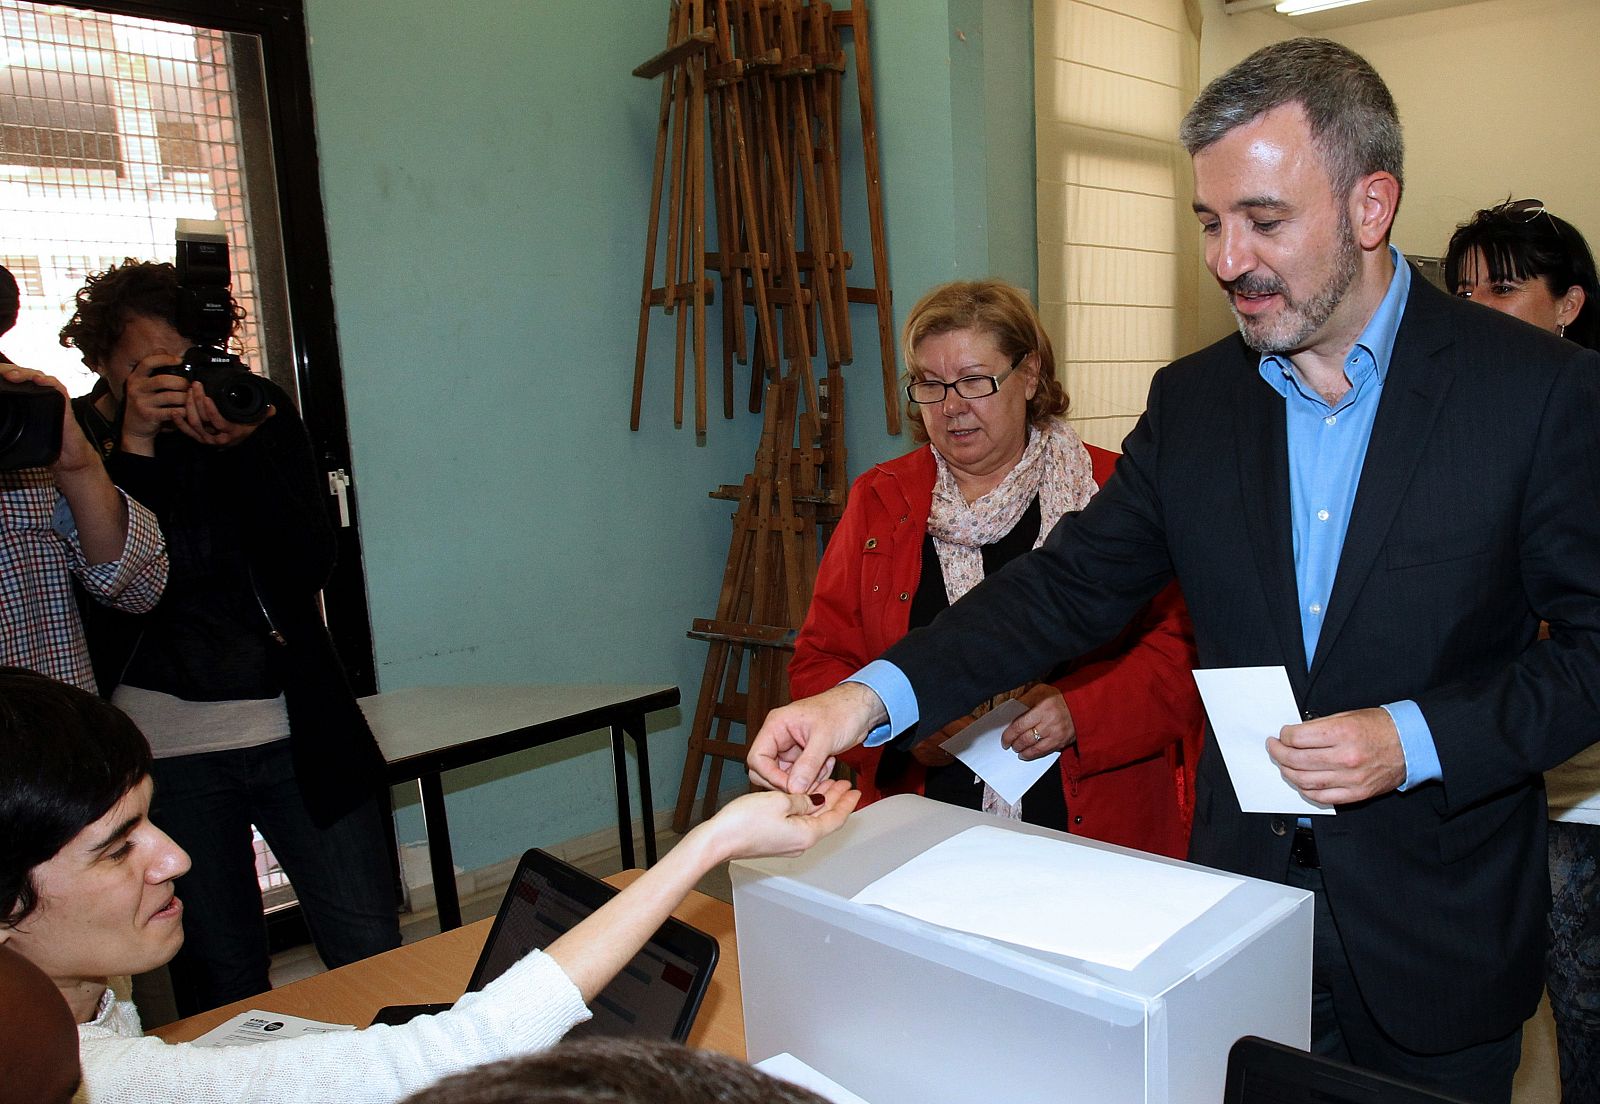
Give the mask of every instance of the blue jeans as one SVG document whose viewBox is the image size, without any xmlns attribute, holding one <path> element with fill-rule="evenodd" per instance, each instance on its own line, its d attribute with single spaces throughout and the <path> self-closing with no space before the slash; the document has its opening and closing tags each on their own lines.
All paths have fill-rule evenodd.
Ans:
<svg viewBox="0 0 1600 1104">
<path fill-rule="evenodd" d="M 1547 968 L 1547 987 L 1556 1025 L 1563 1104 L 1600 1104 L 1600 880 L 1597 876 L 1597 864 L 1600 860 L 1600 825 L 1552 821 L 1549 825 L 1549 868 L 1552 892 L 1550 926 L 1552 939 Z"/>
<path fill-rule="evenodd" d="M 399 946 L 395 887 L 377 792 L 366 802 L 325 829 L 314 825 L 296 782 L 288 738 L 258 747 L 156 760 L 152 773 L 155 789 L 150 819 L 188 852 L 194 865 L 175 887 L 185 906 L 185 945 L 169 967 L 180 1017 L 268 991 L 269 952 L 250 827 L 257 826 L 293 884 L 318 953 L 330 969 Z"/>
</svg>

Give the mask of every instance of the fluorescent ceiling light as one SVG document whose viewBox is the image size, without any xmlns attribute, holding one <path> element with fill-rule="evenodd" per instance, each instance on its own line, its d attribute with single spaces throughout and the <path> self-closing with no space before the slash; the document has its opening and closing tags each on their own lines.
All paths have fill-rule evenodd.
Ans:
<svg viewBox="0 0 1600 1104">
<path fill-rule="evenodd" d="M 1274 6 L 1277 13 L 1287 15 L 1295 15 L 1308 14 L 1358 3 L 1365 2 L 1365 0 L 1282 0 Z"/>
</svg>

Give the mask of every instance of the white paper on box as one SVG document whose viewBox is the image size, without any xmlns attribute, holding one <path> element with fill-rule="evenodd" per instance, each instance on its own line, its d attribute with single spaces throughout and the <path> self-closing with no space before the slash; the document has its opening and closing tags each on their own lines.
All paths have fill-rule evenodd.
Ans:
<svg viewBox="0 0 1600 1104">
<path fill-rule="evenodd" d="M 1022 760 L 1014 749 L 1007 749 L 1001 743 L 1001 735 L 1012 720 L 1026 712 L 1027 707 L 1020 700 L 1012 699 L 1000 705 L 976 720 L 943 744 L 944 748 L 965 764 L 1009 804 L 1016 805 L 1027 792 L 1059 759 L 1059 751 L 1033 760 Z"/>
<path fill-rule="evenodd" d="M 1281 727 L 1302 722 L 1284 666 L 1195 670 L 1193 674 L 1243 812 L 1334 815 L 1334 807 L 1309 800 L 1284 778 L 1266 750 L 1266 739 L 1278 736 Z"/>
<path fill-rule="evenodd" d="M 833 1104 L 868 1104 L 863 1098 L 838 1084 L 786 1051 L 754 1064 L 755 1068 L 775 1077 L 810 1090 Z"/>
<path fill-rule="evenodd" d="M 191 1041 L 194 1046 L 219 1047 L 256 1044 L 320 1034 L 355 1030 L 354 1025 L 334 1024 L 280 1013 L 257 1010 L 252 1010 L 239 1014 Z"/>
<path fill-rule="evenodd" d="M 864 888 L 851 899 L 859 903 L 879 905 L 937 925 L 1130 971 L 1165 942 L 1241 884 L 1236 878 L 987 826 L 970 828 L 927 850 Z"/>
</svg>

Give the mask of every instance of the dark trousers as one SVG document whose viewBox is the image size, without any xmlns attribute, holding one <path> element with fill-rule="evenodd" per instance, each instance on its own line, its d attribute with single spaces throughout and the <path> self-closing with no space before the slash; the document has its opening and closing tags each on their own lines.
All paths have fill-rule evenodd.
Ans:
<svg viewBox="0 0 1600 1104">
<path fill-rule="evenodd" d="M 292 882 L 319 955 L 330 969 L 400 945 L 395 891 L 378 794 L 325 829 L 314 825 L 296 783 L 288 738 L 260 747 L 158 759 L 152 772 L 155 788 L 150 819 L 189 853 L 193 866 L 175 887 L 185 906 L 185 945 L 170 967 L 177 1011 L 182 1017 L 269 990 L 269 954 L 250 828 L 256 824 Z"/>
<path fill-rule="evenodd" d="M 1552 942 L 1548 961 L 1547 986 L 1557 1031 L 1563 1104 L 1600 1104 L 1600 876 L 1600 825 L 1551 821 L 1549 825 L 1549 862 L 1552 892 L 1550 923 Z"/>
<path fill-rule="evenodd" d="M 1501 1039 L 1442 1054 L 1426 1055 L 1409 1051 L 1388 1037 L 1371 1016 L 1357 986 L 1324 889 L 1320 870 L 1291 863 L 1285 883 L 1314 893 L 1314 928 L 1312 1006 L 1312 1052 L 1480 1104 L 1510 1104 L 1514 1076 L 1521 1059 L 1521 1028 Z M 1417 1015 L 1428 1015 L 1427 1007 L 1419 1006 Z"/>
</svg>

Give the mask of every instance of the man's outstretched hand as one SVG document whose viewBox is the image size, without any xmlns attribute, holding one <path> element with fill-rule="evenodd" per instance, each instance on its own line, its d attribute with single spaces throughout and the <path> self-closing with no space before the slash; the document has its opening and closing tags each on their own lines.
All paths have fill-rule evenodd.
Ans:
<svg viewBox="0 0 1600 1104">
<path fill-rule="evenodd" d="M 793 794 L 810 792 L 829 779 L 837 753 L 861 743 L 872 728 L 887 721 L 887 713 L 877 695 L 863 684 L 847 682 L 814 696 L 771 711 L 751 745 L 747 758 L 750 779 L 756 785 Z"/>
</svg>

